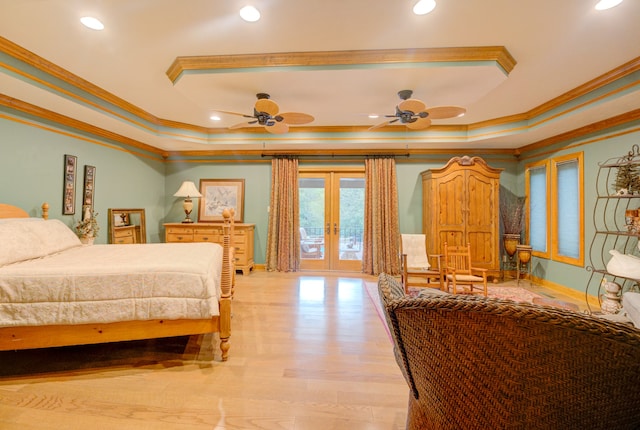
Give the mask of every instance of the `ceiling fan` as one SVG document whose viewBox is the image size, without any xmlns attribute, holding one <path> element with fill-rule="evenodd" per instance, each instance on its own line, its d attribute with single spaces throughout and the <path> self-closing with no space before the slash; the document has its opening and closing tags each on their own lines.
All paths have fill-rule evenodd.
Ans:
<svg viewBox="0 0 640 430">
<path fill-rule="evenodd" d="M 253 115 L 249 115 L 240 113 L 225 111 L 219 111 L 217 112 L 242 116 L 246 118 L 251 118 L 251 120 L 236 124 L 229 127 L 229 129 L 234 129 L 246 127 L 252 125 L 257 125 L 264 126 L 266 131 L 275 134 L 279 134 L 288 133 L 290 123 L 296 125 L 309 123 L 313 121 L 314 117 L 308 114 L 296 112 L 279 113 L 279 108 L 278 104 L 270 99 L 270 95 L 265 93 L 258 93 L 254 109 Z"/>
<path fill-rule="evenodd" d="M 400 90 L 397 95 L 403 100 L 396 106 L 396 112 L 392 115 L 384 115 L 388 118 L 394 118 L 373 126 L 368 129 L 371 131 L 389 125 L 405 125 L 408 129 L 419 130 L 424 129 L 430 126 L 432 119 L 443 119 L 461 116 L 466 112 L 465 108 L 454 106 L 442 106 L 427 108 L 424 102 L 417 99 L 411 99 L 412 90 Z"/>
</svg>

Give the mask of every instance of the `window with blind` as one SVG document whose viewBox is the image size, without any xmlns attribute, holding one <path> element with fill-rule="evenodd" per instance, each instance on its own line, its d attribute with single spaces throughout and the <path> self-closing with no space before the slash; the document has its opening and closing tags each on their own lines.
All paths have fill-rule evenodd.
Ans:
<svg viewBox="0 0 640 430">
<path fill-rule="evenodd" d="M 548 177 L 548 162 L 527 166 L 526 175 L 528 211 L 527 211 L 529 231 L 529 241 L 535 256 L 549 258 L 548 236 L 548 219 L 550 218 L 548 200 L 549 193 L 548 188 L 549 184 Z"/>
<path fill-rule="evenodd" d="M 528 217 L 529 239 L 534 255 L 570 264 L 583 265 L 584 261 L 584 248 L 583 185 L 583 153 L 577 153 L 527 165 L 525 176 L 527 199 L 529 207 L 527 213 Z"/>
</svg>

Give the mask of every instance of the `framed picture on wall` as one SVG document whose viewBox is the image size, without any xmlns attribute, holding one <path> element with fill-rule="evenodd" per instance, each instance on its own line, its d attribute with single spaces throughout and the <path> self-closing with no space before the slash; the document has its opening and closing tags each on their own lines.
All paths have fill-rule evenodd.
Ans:
<svg viewBox="0 0 640 430">
<path fill-rule="evenodd" d="M 83 203 L 83 208 L 90 207 L 90 214 L 93 214 L 94 210 L 94 200 L 95 182 L 95 178 L 96 168 L 93 166 L 85 165 L 84 174 L 84 180 Z M 83 212 L 83 216 L 85 215 Z"/>
<path fill-rule="evenodd" d="M 64 155 L 64 169 L 63 192 L 63 204 L 62 211 L 63 215 L 71 215 L 75 214 L 75 181 L 76 175 L 77 157 L 72 155 Z"/>
<path fill-rule="evenodd" d="M 199 203 L 198 222 L 221 222 L 224 220 L 222 214 L 224 209 L 234 209 L 234 221 L 243 223 L 244 201 L 244 179 L 200 179 L 200 192 L 202 196 Z"/>
</svg>

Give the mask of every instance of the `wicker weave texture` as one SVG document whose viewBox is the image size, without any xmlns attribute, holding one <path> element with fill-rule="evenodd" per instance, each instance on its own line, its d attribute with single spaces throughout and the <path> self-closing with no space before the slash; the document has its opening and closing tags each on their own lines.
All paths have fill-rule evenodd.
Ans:
<svg viewBox="0 0 640 430">
<path fill-rule="evenodd" d="M 407 429 L 640 429 L 640 330 L 570 311 L 502 300 L 462 296 L 441 296 L 429 298 L 409 298 L 395 294 L 387 285 L 390 281 L 379 277 L 380 295 L 395 344 L 396 358 L 411 389 L 407 422 Z"/>
</svg>

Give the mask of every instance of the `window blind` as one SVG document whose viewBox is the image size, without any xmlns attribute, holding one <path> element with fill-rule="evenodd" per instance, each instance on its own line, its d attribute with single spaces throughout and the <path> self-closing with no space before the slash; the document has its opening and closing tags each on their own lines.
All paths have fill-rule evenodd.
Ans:
<svg viewBox="0 0 640 430">
<path fill-rule="evenodd" d="M 580 258 L 580 252 L 579 247 L 580 241 L 579 234 L 580 230 L 579 207 L 579 195 L 578 191 L 580 188 L 578 182 L 579 176 L 577 160 L 571 160 L 557 164 L 556 168 L 557 172 L 557 221 L 558 229 L 557 233 L 558 243 L 558 253 L 561 255 L 576 258 Z"/>
<path fill-rule="evenodd" d="M 547 173 L 546 165 L 529 169 L 529 238 L 531 247 L 534 251 L 547 252 L 547 203 L 548 199 L 547 192 Z"/>
</svg>

